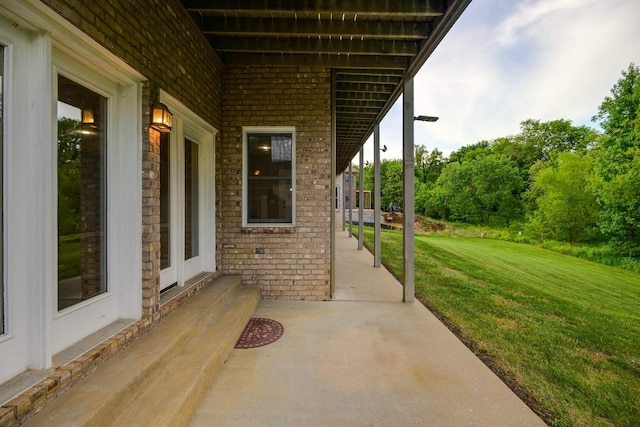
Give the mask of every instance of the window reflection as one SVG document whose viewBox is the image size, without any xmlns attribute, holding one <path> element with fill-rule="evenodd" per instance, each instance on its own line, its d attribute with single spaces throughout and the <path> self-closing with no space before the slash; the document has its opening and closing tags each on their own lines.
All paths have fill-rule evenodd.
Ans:
<svg viewBox="0 0 640 427">
<path fill-rule="evenodd" d="M 191 259 L 199 254 L 199 246 L 198 236 L 199 230 L 199 217 L 198 212 L 199 208 L 198 189 L 198 145 L 188 139 L 185 139 L 185 209 L 185 228 L 184 232 L 185 238 L 185 260 Z"/>
<path fill-rule="evenodd" d="M 58 205 L 58 311 L 106 292 L 106 146 L 107 102 L 106 98 L 61 75 L 58 78 L 58 105 L 57 161 Z"/>
<path fill-rule="evenodd" d="M 247 217 L 247 223 L 291 223 L 293 215 L 292 172 L 292 161 L 293 155 L 292 143 L 293 139 L 291 134 L 247 134 L 247 141 L 247 191 L 247 202 L 248 206 Z"/>
<path fill-rule="evenodd" d="M 171 172 L 170 149 L 170 133 L 161 133 L 160 136 L 160 239 L 161 237 L 160 246 L 161 255 L 160 262 L 160 268 L 164 269 L 171 266 L 171 182 L 170 178 Z"/>
</svg>

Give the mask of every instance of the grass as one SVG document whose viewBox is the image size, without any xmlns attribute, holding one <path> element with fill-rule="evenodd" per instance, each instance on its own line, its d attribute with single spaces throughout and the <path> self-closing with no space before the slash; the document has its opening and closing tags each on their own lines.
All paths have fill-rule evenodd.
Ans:
<svg viewBox="0 0 640 427">
<path fill-rule="evenodd" d="M 58 242 L 58 280 L 61 280 L 78 276 L 80 276 L 81 264 L 81 243 L 80 236 L 78 233 L 77 235 L 61 236 Z"/>
<path fill-rule="evenodd" d="M 462 223 L 454 223 L 426 218 L 416 215 L 416 219 L 424 230 L 436 232 L 443 235 L 454 236 L 478 237 L 482 235 L 487 238 L 503 240 L 519 243 L 525 243 L 537 246 L 556 252 L 596 262 L 607 265 L 619 267 L 640 273 L 640 259 L 621 256 L 618 250 L 605 242 L 579 243 L 572 244 L 547 238 L 541 241 L 540 236 L 532 234 L 532 230 L 528 230 L 526 225 L 518 223 L 505 228 L 486 227 Z"/>
<path fill-rule="evenodd" d="M 415 251 L 416 295 L 440 317 L 496 372 L 552 426 L 610 426 L 638 425 L 640 418 L 640 274 L 560 254 L 534 246 L 486 238 L 417 234 Z M 402 277 L 402 232 L 382 230 L 382 261 L 398 277 Z M 373 230 L 365 227 L 365 241 L 373 247 Z"/>
</svg>

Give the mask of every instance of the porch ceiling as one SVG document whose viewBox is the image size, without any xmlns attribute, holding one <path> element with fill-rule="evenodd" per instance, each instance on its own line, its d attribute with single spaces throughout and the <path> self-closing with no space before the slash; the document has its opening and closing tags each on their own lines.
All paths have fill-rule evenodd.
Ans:
<svg viewBox="0 0 640 427">
<path fill-rule="evenodd" d="M 402 92 L 402 78 L 405 73 L 413 77 L 467 6 L 472 0 L 181 0 L 204 35 L 226 65 L 263 66 L 328 67 L 332 69 L 335 77 L 336 144 L 337 148 L 336 171 L 343 171 L 373 131 L 374 124 L 382 119 Z"/>
</svg>

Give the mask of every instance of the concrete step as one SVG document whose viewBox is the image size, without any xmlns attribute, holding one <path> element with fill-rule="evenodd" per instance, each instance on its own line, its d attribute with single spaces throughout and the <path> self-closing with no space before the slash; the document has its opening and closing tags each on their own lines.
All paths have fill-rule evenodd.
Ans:
<svg viewBox="0 0 640 427">
<path fill-rule="evenodd" d="M 24 424 L 28 426 L 43 426 L 178 425 L 186 423 L 212 380 L 228 356 L 260 300 L 260 289 L 241 286 L 240 276 L 223 276 L 189 300 L 129 347 L 106 362 Z"/>
</svg>

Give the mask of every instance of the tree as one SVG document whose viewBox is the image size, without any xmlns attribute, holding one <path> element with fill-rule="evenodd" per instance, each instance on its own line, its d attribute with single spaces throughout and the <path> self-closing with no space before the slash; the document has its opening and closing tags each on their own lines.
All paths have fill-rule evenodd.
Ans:
<svg viewBox="0 0 640 427">
<path fill-rule="evenodd" d="M 427 165 L 428 151 L 424 145 L 416 145 L 414 151 L 415 151 L 414 155 L 415 167 L 416 184 L 422 182 L 426 182 L 426 173 Z"/>
<path fill-rule="evenodd" d="M 58 182 L 58 219 L 59 235 L 68 235 L 80 233 L 80 224 L 81 220 L 80 209 L 80 187 L 81 183 L 80 176 L 80 165 L 81 123 L 77 120 L 64 117 L 58 120 L 57 158 Z"/>
<path fill-rule="evenodd" d="M 513 136 L 499 138 L 491 142 L 491 149 L 494 154 L 501 154 L 516 162 L 525 173 L 538 161 L 551 162 L 560 152 L 570 152 L 584 154 L 594 145 L 597 135 L 595 131 L 585 126 L 575 127 L 571 121 L 563 119 L 541 122 L 537 120 L 529 119 L 520 123 L 520 133 Z"/>
<path fill-rule="evenodd" d="M 449 157 L 449 163 L 456 162 L 461 163 L 466 160 L 473 160 L 482 155 L 488 155 L 492 153 L 489 141 L 482 141 L 477 143 L 461 147 L 460 149 L 451 153 Z"/>
<path fill-rule="evenodd" d="M 380 164 L 381 186 L 381 207 L 384 209 L 393 203 L 398 203 L 402 204 L 403 198 L 403 164 L 402 160 L 396 159 L 391 160 L 385 159 Z"/>
<path fill-rule="evenodd" d="M 572 244 L 576 242 L 588 240 L 592 236 L 601 212 L 593 190 L 593 162 L 591 157 L 565 152 L 558 155 L 556 164 L 538 170 L 533 175 L 533 182 L 529 192 L 535 199 L 537 207 L 532 221 L 553 232 L 558 240 L 565 240 Z"/>
<path fill-rule="evenodd" d="M 429 152 L 424 145 L 419 145 L 415 147 L 415 165 L 416 185 L 419 183 L 435 183 L 441 172 L 445 164 L 445 160 L 443 156 L 443 153 L 436 148 L 433 151 Z"/>
<path fill-rule="evenodd" d="M 521 132 L 517 137 L 525 148 L 525 153 L 530 153 L 529 162 L 537 160 L 541 160 L 546 162 L 551 161 L 554 156 L 562 152 L 569 152 L 585 154 L 590 147 L 594 143 L 597 134 L 591 129 L 585 126 L 575 127 L 570 120 L 561 119 L 545 122 L 529 119 L 520 123 Z"/>
<path fill-rule="evenodd" d="M 596 173 L 597 179 L 595 188 L 598 202 L 603 207 L 603 218 L 600 224 L 601 230 L 611 238 L 613 244 L 621 250 L 624 255 L 636 257 L 640 256 L 640 68 L 631 63 L 626 71 L 622 71 L 622 76 L 611 90 L 612 96 L 607 96 L 599 108 L 598 113 L 592 120 L 598 121 L 605 133 L 598 139 L 596 150 Z"/>
<path fill-rule="evenodd" d="M 477 158 L 459 163 L 450 163 L 444 169 L 431 193 L 430 201 L 434 211 L 439 217 L 450 220 L 487 225 L 498 223 L 508 224 L 522 215 L 522 204 L 520 196 L 524 186 L 524 182 L 516 164 L 504 156 L 492 155 L 483 155 Z"/>
</svg>

